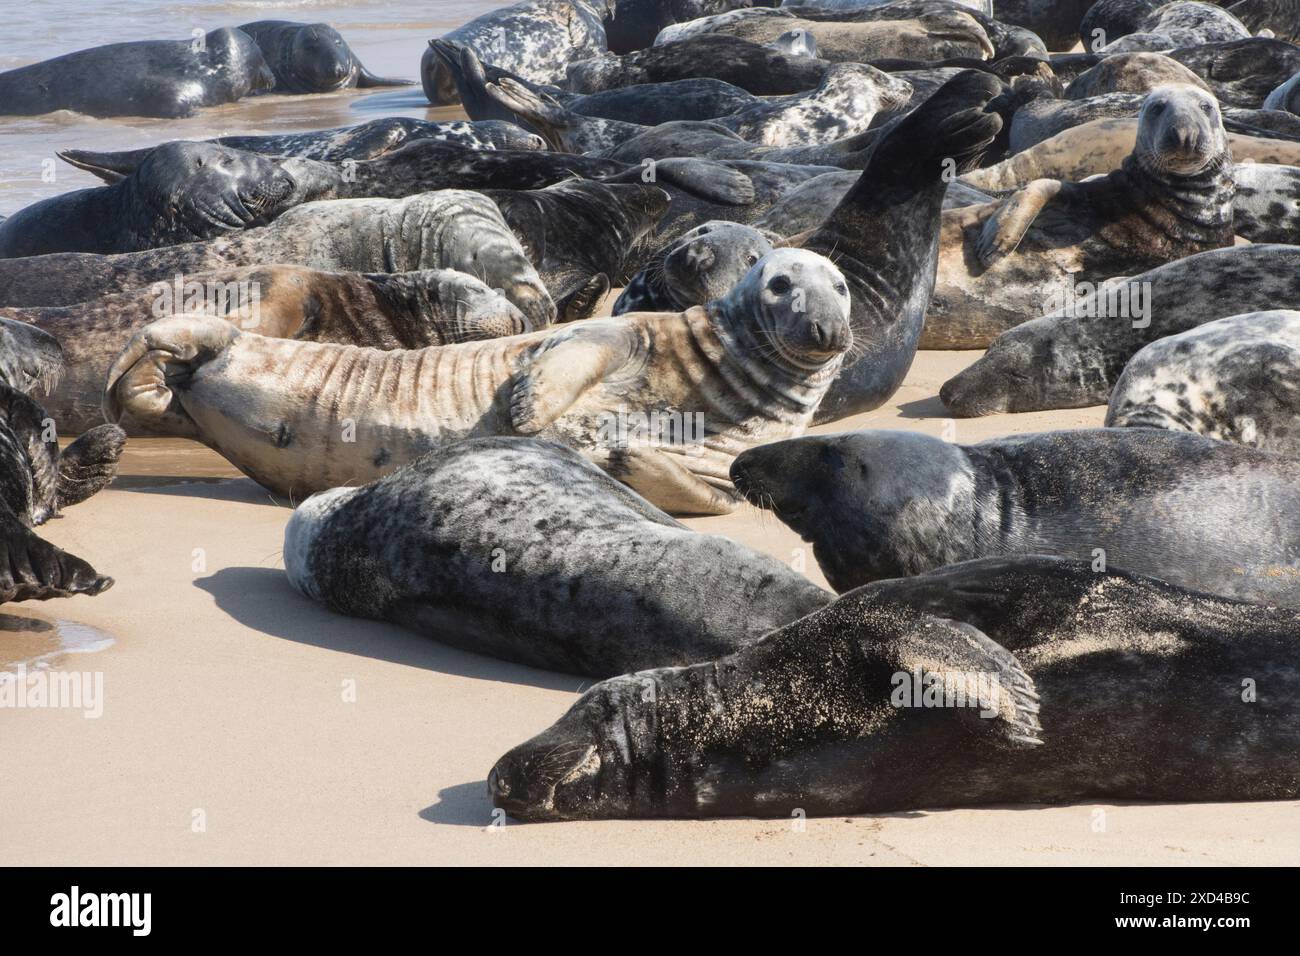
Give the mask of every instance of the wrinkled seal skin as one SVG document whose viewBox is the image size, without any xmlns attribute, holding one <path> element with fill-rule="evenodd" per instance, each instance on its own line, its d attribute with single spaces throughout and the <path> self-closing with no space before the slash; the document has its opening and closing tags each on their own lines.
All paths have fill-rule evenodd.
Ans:
<svg viewBox="0 0 1300 956">
<path fill-rule="evenodd" d="M 668 44 L 651 47 L 622 56 L 608 55 L 571 63 L 563 85 L 572 92 L 590 94 L 638 84 L 648 84 L 695 78 L 711 78 L 725 81 L 756 95 L 787 95 L 807 91 L 816 87 L 831 64 L 821 59 L 793 56 L 737 37 L 706 34 Z"/>
<path fill-rule="evenodd" d="M 803 247 L 829 257 L 845 275 L 851 292 L 854 347 L 816 415 L 819 422 L 877 408 L 898 389 L 913 360 L 934 285 L 941 211 L 946 187 L 948 160 L 957 167 L 980 152 L 1001 129 L 1001 117 L 984 109 L 1001 88 L 1001 82 L 987 74 L 967 70 L 949 81 L 919 108 L 896 123 L 880 138 L 861 176 L 825 222 L 802 243 Z"/>
<path fill-rule="evenodd" d="M 551 728 L 507 753 L 489 773 L 488 788 L 496 806 L 522 821 L 612 818 L 838 815 L 991 804 L 1059 804 L 1103 800 L 1218 801 L 1296 798 L 1299 744 L 1297 612 L 1228 601 L 1125 572 L 1093 573 L 1087 564 L 1031 557 L 968 562 L 923 576 L 868 585 L 722 659 L 686 667 L 644 671 L 597 683 Z M 912 706 L 899 677 L 918 672 L 937 681 L 938 706 Z M 1248 704 L 1240 697 L 1243 675 L 1267 674 L 1271 691 Z M 966 698 L 963 674 L 985 675 L 984 688 Z"/>
<path fill-rule="evenodd" d="M 1300 247 L 1279 245 L 1252 245 L 1216 250 L 1181 259 L 1125 280 L 1148 290 L 1149 316 L 1143 319 L 1119 318 L 1103 304 L 1107 291 L 1080 300 L 1072 312 L 1061 312 L 1014 327 L 994 340 L 984 355 L 974 364 L 944 384 L 939 395 L 953 415 L 968 416 L 1104 405 L 1130 357 L 1154 340 L 1179 333 L 1244 309 L 1300 308 Z"/>
<path fill-rule="evenodd" d="M 840 592 L 877 579 L 915 574 L 967 559 L 1033 553 L 1092 560 L 1104 549 L 1106 565 L 1129 569 L 1186 587 L 1243 600 L 1300 606 L 1300 461 L 1187 433 L 1154 429 L 1114 428 L 1024 434 L 963 447 L 911 431 L 864 431 L 789 440 L 752 449 L 738 457 L 731 468 L 735 485 L 754 503 L 762 502 L 812 545 L 827 580 Z"/>
<path fill-rule="evenodd" d="M 649 47 L 658 33 L 668 26 L 751 6 L 753 0 L 616 0 L 611 13 L 606 15 L 604 22 L 609 52 L 621 55 Z"/>
<path fill-rule="evenodd" d="M 353 126 L 297 133 L 222 137 L 206 142 L 250 153 L 334 162 L 379 158 L 407 143 L 426 139 L 479 150 L 505 149 L 520 150 L 547 148 L 544 139 L 511 123 L 492 120 L 480 122 L 452 121 L 434 122 L 403 117 L 388 117 Z M 61 159 L 112 183 L 129 174 L 158 147 L 147 147 L 139 150 L 104 152 L 85 150 L 66 150 L 58 154 Z"/>
<path fill-rule="evenodd" d="M 489 190 L 484 193 L 494 201 L 539 272 L 556 307 L 559 321 L 572 321 L 592 316 L 611 287 L 626 283 L 635 249 L 649 236 L 668 210 L 671 197 L 661 188 L 643 183 L 614 185 L 570 179 L 544 189 L 527 191 Z"/>
<path fill-rule="evenodd" d="M 602 20 L 613 8 L 613 0 L 524 0 L 516 4 L 489 12 L 445 34 L 442 38 L 469 47 L 483 60 L 518 74 L 533 82 L 562 85 L 566 66 L 571 62 L 607 53 L 607 40 Z M 436 106 L 454 104 L 458 101 L 454 79 L 431 47 L 424 52 L 420 69 L 422 86 L 430 103 Z"/>
<path fill-rule="evenodd" d="M 724 297 L 759 260 L 772 251 L 774 236 L 743 224 L 714 220 L 691 230 L 656 254 L 652 262 L 629 281 L 612 308 L 613 315 L 635 312 L 676 312 Z"/>
<path fill-rule="evenodd" d="M 1231 316 L 1152 343 L 1132 357 L 1112 392 L 1105 423 L 1115 427 L 1148 427 L 1187 431 L 1290 456 L 1300 456 L 1300 311 L 1275 310 Z"/>
<path fill-rule="evenodd" d="M 200 108 L 233 102 L 251 93 L 273 88 L 275 78 L 252 39 L 239 30 L 224 28 L 206 34 L 198 51 L 194 40 L 146 41 L 112 44 L 76 52 L 0 74 L 0 115 L 37 115 L 65 109 L 96 117 L 133 116 L 167 118 L 191 117 Z"/>
<path fill-rule="evenodd" d="M 363 67 L 338 32 L 327 24 L 266 20 L 240 25 L 239 29 L 254 39 L 275 76 L 276 93 L 318 93 L 350 88 L 365 88 L 413 85 L 413 80 L 378 78 Z"/>
<path fill-rule="evenodd" d="M 726 472 L 736 453 L 756 443 L 803 432 L 849 346 L 848 291 L 842 276 L 824 259 L 806 251 L 785 249 L 769 254 L 728 297 L 681 314 L 648 313 L 580 322 L 542 333 L 414 351 L 390 351 L 263 338 L 216 318 L 186 316 L 152 323 L 130 342 L 107 375 L 104 415 L 113 422 L 131 415 L 208 444 L 265 487 L 288 497 L 375 479 L 433 449 L 460 438 L 516 434 L 541 436 L 574 448 L 658 506 L 677 513 L 727 513 L 740 503 Z M 638 424 L 626 416 L 657 414 Z"/>
<path fill-rule="evenodd" d="M 62 349 L 57 338 L 52 334 L 19 322 L 0 317 L 0 383 L 27 394 L 39 389 L 47 391 L 53 388 L 63 371 L 64 361 Z"/>
<path fill-rule="evenodd" d="M 272 159 L 203 143 L 173 142 L 158 147 L 129 175 L 114 185 L 76 190 L 33 203 L 0 223 L 0 257 L 11 258 L 61 252 L 123 253 L 212 238 L 219 235 L 266 224 L 290 205 L 315 198 L 311 188 L 300 189 L 291 172 Z"/>
<path fill-rule="evenodd" d="M 1054 311 L 1054 302 L 1068 301 L 1078 283 L 1095 283 L 1234 242 L 1232 158 L 1215 100 L 1209 93 L 1191 86 L 1170 86 L 1151 93 L 1143 103 L 1136 148 L 1118 171 L 1079 183 L 1041 179 L 997 203 L 949 212 L 944 218 L 935 292 L 927 316 L 921 348 L 982 349 L 1006 329 Z"/>
<path fill-rule="evenodd" d="M 539 276 L 493 202 L 481 194 L 445 189 L 398 200 L 364 199 L 308 203 L 289 210 L 269 225 L 211 240 L 113 256 L 67 253 L 0 261 L 0 307 L 70 305 L 108 294 L 192 274 L 266 262 L 292 264 L 329 271 L 396 272 L 449 268 L 468 273 L 502 291 L 539 328 L 554 320 L 554 307 Z"/>
<path fill-rule="evenodd" d="M 182 313 L 217 315 L 243 329 L 272 337 L 390 349 L 412 349 L 531 332 L 529 320 L 502 295 L 468 274 L 446 270 L 368 275 L 314 271 L 293 265 L 245 267 L 182 277 L 182 293 L 177 297 L 173 278 L 72 306 L 0 310 L 0 315 L 52 334 L 62 343 L 66 369 L 56 385 L 48 388 L 45 404 L 64 433 L 77 435 L 101 424 L 104 383 L 111 364 L 136 332 L 157 319 Z M 137 422 L 125 422 L 127 434 L 150 434 Z"/>
<path fill-rule="evenodd" d="M 285 530 L 286 576 L 300 592 L 339 613 L 392 621 L 459 648 L 523 664 L 600 678 L 639 668 L 707 660 L 751 643 L 769 631 L 826 605 L 833 596 L 782 563 L 722 536 L 692 532 L 571 450 L 553 443 L 523 438 L 481 438 L 459 442 L 425 456 L 364 488 L 327 491 L 299 505 Z"/>
</svg>

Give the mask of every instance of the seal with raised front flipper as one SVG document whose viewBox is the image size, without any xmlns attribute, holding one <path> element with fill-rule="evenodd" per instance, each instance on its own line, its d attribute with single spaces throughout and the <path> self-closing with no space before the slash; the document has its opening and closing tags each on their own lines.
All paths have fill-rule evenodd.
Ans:
<svg viewBox="0 0 1300 956">
<path fill-rule="evenodd" d="M 337 612 L 395 622 L 460 648 L 532 666 L 598 677 L 646 667 L 707 660 L 748 644 L 770 630 L 826 605 L 833 596 L 780 562 L 720 536 L 691 531 L 569 449 L 553 443 L 524 438 L 480 438 L 458 442 L 431 453 L 365 487 L 328 490 L 301 503 L 285 528 L 285 571 L 297 590 Z"/>
<path fill-rule="evenodd" d="M 840 592 L 879 579 L 920 573 L 963 560 L 1019 554 L 1049 554 L 1095 561 L 1151 575 L 1182 586 L 1244 600 L 1300 605 L 1300 461 L 1188 433 L 1136 428 L 1101 428 L 1016 435 L 964 447 L 910 431 L 864 431 L 794 439 L 750 449 L 735 460 L 730 473 L 736 486 L 750 501 L 767 507 L 810 543 L 827 580 Z"/>
<path fill-rule="evenodd" d="M 489 773 L 488 789 L 495 805 L 523 822 L 615 818 L 840 815 L 990 804 L 1056 804 L 1122 800 L 1213 801 L 1296 799 L 1300 717 L 1297 611 L 1232 602 L 1125 572 L 1095 573 L 1086 563 L 1029 557 L 966 562 L 931 574 L 864 587 L 724 658 L 687 667 L 654 669 L 607 680 L 588 690 L 556 724 L 502 756 Z M 1250 703 L 1239 693 L 1246 676 L 1266 673 Z"/>
<path fill-rule="evenodd" d="M 762 259 L 727 297 L 680 314 L 644 313 L 589 320 L 534 334 L 413 351 L 388 351 L 266 338 L 242 331 L 223 319 L 183 316 L 150 324 L 133 338 L 108 373 L 104 416 L 115 423 L 130 415 L 149 427 L 202 441 L 277 494 L 297 496 L 374 479 L 451 440 L 492 435 L 535 435 L 571 446 L 664 510 L 680 513 L 727 513 L 740 503 L 726 472 L 736 453 L 757 443 L 802 433 L 834 377 L 851 342 L 848 289 L 843 276 L 823 257 L 803 250 L 781 249 Z"/>
<path fill-rule="evenodd" d="M 276 93 L 318 93 L 350 88 L 366 88 L 413 85 L 415 81 L 375 76 L 361 64 L 337 30 L 325 23 L 305 23 L 275 20 L 263 20 L 240 25 L 239 29 L 254 39 L 275 76 Z"/>
</svg>

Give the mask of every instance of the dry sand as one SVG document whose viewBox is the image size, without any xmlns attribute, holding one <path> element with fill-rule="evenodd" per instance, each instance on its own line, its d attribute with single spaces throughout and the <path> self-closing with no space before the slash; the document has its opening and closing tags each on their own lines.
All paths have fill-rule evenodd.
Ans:
<svg viewBox="0 0 1300 956">
<path fill-rule="evenodd" d="M 1285 864 L 1300 858 L 1300 804 L 1144 805 L 961 810 L 795 821 L 621 822 L 494 826 L 483 779 L 497 756 L 558 718 L 583 685 L 579 678 L 528 669 L 450 649 L 396 627 L 334 616 L 292 591 L 281 569 L 282 530 L 290 514 L 248 479 L 178 483 L 174 476 L 230 476 L 233 469 L 206 450 L 183 442 L 132 442 L 118 484 L 45 528 L 44 535 L 117 577 L 117 586 L 99 598 L 6 606 L 0 617 L 0 664 L 20 658 L 47 637 L 28 633 L 38 621 L 74 620 L 113 634 L 118 643 L 103 652 L 67 656 L 56 667 L 103 672 L 105 704 L 99 720 L 72 710 L 0 709 L 7 772 L 0 778 L 0 844 L 6 864 L 435 864 L 439 863 L 842 864 Z M 945 417 L 935 396 L 940 382 L 975 359 L 976 353 L 922 353 L 903 388 L 884 409 L 825 428 L 904 427 L 940 435 Z M 1101 408 L 958 421 L 955 438 L 964 442 L 1012 432 L 1100 424 Z M 735 515 L 690 521 L 786 559 L 801 542 L 780 523 L 751 509 Z M 355 702 L 344 700 L 344 685 L 355 686 Z"/>
</svg>

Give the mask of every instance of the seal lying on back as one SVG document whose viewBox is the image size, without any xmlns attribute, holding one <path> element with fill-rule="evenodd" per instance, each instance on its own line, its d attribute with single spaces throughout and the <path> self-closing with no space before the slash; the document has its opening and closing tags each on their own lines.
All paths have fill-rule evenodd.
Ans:
<svg viewBox="0 0 1300 956">
<path fill-rule="evenodd" d="M 568 63 L 605 53 L 608 47 L 602 18 L 613 11 L 613 0 L 523 0 L 513 5 L 488 12 L 445 34 L 443 38 L 470 47 L 480 58 L 540 83 L 561 84 Z M 457 103 L 455 84 L 433 49 L 426 49 L 421 62 L 421 79 L 426 98 L 435 106 Z"/>
<path fill-rule="evenodd" d="M 826 605 L 833 596 L 781 562 L 721 536 L 691 531 L 569 449 L 549 442 L 523 438 L 480 438 L 458 442 L 427 455 L 364 488 L 338 488 L 310 498 L 296 509 L 285 530 L 285 571 L 294 588 L 339 613 L 393 621 L 460 648 L 528 665 L 599 678 L 645 667 L 707 660 L 751 643 L 770 630 Z"/>
<path fill-rule="evenodd" d="M 1250 245 L 1201 253 L 1106 285 L 1052 315 L 1019 325 L 996 338 L 978 361 L 944 384 L 939 395 L 953 415 L 967 416 L 1104 405 L 1129 359 L 1147 344 L 1245 309 L 1262 310 L 1283 307 L 1300 309 L 1300 246 Z"/>
<path fill-rule="evenodd" d="M 611 310 L 615 316 L 629 312 L 673 312 L 704 304 L 727 294 L 763 256 L 772 251 L 774 236 L 741 224 L 715 220 L 702 224 L 660 251 L 651 263 L 629 281 Z"/>
<path fill-rule="evenodd" d="M 0 257 L 9 258 L 60 252 L 123 253 L 212 238 L 226 233 L 266 224 L 290 206 L 316 198 L 318 191 L 308 183 L 298 184 L 291 169 L 274 160 L 206 143 L 171 142 L 155 148 L 133 173 L 114 185 L 76 190 L 33 203 L 0 223 Z"/>
<path fill-rule="evenodd" d="M 612 818 L 839 815 L 987 804 L 1055 804 L 1101 800 L 1216 801 L 1296 798 L 1300 718 L 1298 612 L 1227 601 L 1123 572 L 1096 574 L 1085 564 L 1038 558 L 968 562 L 924 576 L 865 587 L 718 661 L 625 675 L 595 685 L 553 726 L 497 761 L 487 785 L 495 805 L 524 821 Z M 1242 703 L 1242 676 L 1262 673 L 1258 697 Z"/>
<path fill-rule="evenodd" d="M 916 574 L 962 560 L 1017 554 L 1045 554 L 1097 560 L 1199 590 L 1245 600 L 1300 606 L 1300 461 L 1191 434 L 1153 429 L 1116 428 L 1075 430 L 1019 435 L 964 447 L 910 431 L 866 431 L 793 439 L 748 450 L 735 460 L 731 473 L 737 488 L 755 503 L 763 503 L 812 545 L 826 578 L 838 592 L 878 579 Z"/>
<path fill-rule="evenodd" d="M 348 45 L 334 28 L 324 23 L 305 23 L 275 20 L 265 20 L 240 25 L 239 29 L 254 39 L 275 77 L 276 93 L 310 93 L 327 92 L 348 88 L 364 88 L 413 85 L 413 80 L 379 78 L 362 66 Z"/>
<path fill-rule="evenodd" d="M 27 323 L 53 335 L 61 342 L 66 369 L 56 385 L 49 384 L 45 404 L 63 431 L 76 435 L 102 423 L 103 385 L 112 362 L 139 329 L 160 318 L 184 313 L 217 315 L 244 329 L 272 337 L 393 349 L 411 349 L 532 332 L 529 321 L 504 296 L 468 274 L 445 270 L 374 275 L 322 272 L 295 266 L 253 266 L 181 277 L 71 306 L 0 310 L 0 316 Z M 144 434 L 134 422 L 127 433 Z"/>
<path fill-rule="evenodd" d="M 227 103 L 274 85 L 274 76 L 254 41 L 242 31 L 226 28 L 207 33 L 201 40 L 143 41 L 113 44 L 76 52 L 0 74 L 0 115 L 37 115 L 65 109 L 97 117 L 130 116 L 173 118 L 193 115 L 199 108 Z"/>
<path fill-rule="evenodd" d="M 1113 390 L 1106 418 L 1106 426 L 1164 428 L 1195 433 L 1287 455 L 1300 456 L 1300 311 L 1275 310 L 1230 316 L 1151 343 L 1132 357 Z"/>
<path fill-rule="evenodd" d="M 220 319 L 185 317 L 156 322 L 138 333 L 109 371 L 105 397 L 105 417 L 117 422 L 127 414 L 208 444 L 270 490 L 294 496 L 376 478 L 451 440 L 490 435 L 533 434 L 569 445 L 663 509 L 683 513 L 727 513 L 740 502 L 726 474 L 733 456 L 753 444 L 802 432 L 838 369 L 850 340 L 848 290 L 840 273 L 823 258 L 807 251 L 784 249 L 766 256 L 726 298 L 679 314 L 647 313 L 581 322 L 542 333 L 407 352 L 270 339 L 247 333 Z"/>
<path fill-rule="evenodd" d="M 67 305 L 184 275 L 264 262 L 295 264 L 329 271 L 398 272 L 448 268 L 474 275 L 505 294 L 538 328 L 552 323 L 555 309 L 537 273 L 493 202 L 479 193 L 444 190 L 397 200 L 337 200 L 304 204 L 288 211 L 269 225 L 210 240 L 114 256 L 66 253 L 0 261 L 0 307 Z"/>
<path fill-rule="evenodd" d="M 1040 179 L 997 204 L 954 211 L 945 215 L 935 291 L 927 317 L 922 348 L 982 348 L 1006 329 L 1054 310 L 1052 303 L 1071 299 L 1074 288 L 1234 242 L 1232 163 L 1216 102 L 1206 91 L 1190 86 L 1163 87 L 1146 97 L 1140 114 L 1137 144 L 1122 168 L 1104 177 L 1077 183 Z"/>
</svg>

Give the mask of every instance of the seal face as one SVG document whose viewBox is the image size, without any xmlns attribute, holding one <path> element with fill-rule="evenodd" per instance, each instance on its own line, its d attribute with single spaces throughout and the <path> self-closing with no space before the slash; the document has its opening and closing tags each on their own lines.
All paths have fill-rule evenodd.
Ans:
<svg viewBox="0 0 1300 956">
<path fill-rule="evenodd" d="M 1199 800 L 1295 798 L 1296 694 L 1289 693 L 1300 663 L 1294 638 L 1298 612 L 1226 601 L 1125 572 L 1096 573 L 1086 563 L 1028 557 L 968 562 L 920 577 L 868 585 L 718 661 L 627 675 L 596 684 L 552 727 L 501 757 L 488 776 L 488 790 L 496 806 L 523 821 L 617 818 L 830 815 L 1000 803 L 1058 804 L 1098 799 Z M 1278 675 L 1284 689 L 1264 707 L 1247 707 L 1221 691 L 1261 666 Z M 1136 711 L 1122 705 L 1135 699 L 1148 703 Z"/>
<path fill-rule="evenodd" d="M 308 499 L 296 509 L 285 531 L 285 572 L 297 590 L 339 613 L 390 620 L 461 648 L 532 666 L 602 677 L 642 668 L 709 659 L 750 643 L 770 630 L 825 605 L 832 596 L 780 562 L 720 536 L 690 531 L 568 448 L 527 438 L 478 438 L 448 445 L 365 487 L 332 490 Z"/>
<path fill-rule="evenodd" d="M 765 505 L 811 543 L 830 584 L 840 591 L 886 577 L 908 576 L 967 559 L 1033 553 L 1096 560 L 1189 587 L 1238 599 L 1300 606 L 1300 533 L 1294 477 L 1300 462 L 1193 434 L 1153 429 L 1111 428 L 1028 434 L 963 447 L 913 432 L 868 431 L 793 439 L 748 450 L 732 464 L 732 480 L 751 502 Z"/>
<path fill-rule="evenodd" d="M 702 305 L 722 297 L 740 282 L 754 265 L 772 250 L 772 236 L 752 227 L 714 219 L 692 229 L 659 252 L 648 266 L 631 279 L 613 306 L 612 314 L 647 311 L 679 311 L 694 305 Z"/>
<path fill-rule="evenodd" d="M 1113 390 L 1105 421 L 1107 426 L 1163 428 L 1191 432 L 1291 456 L 1300 452 L 1300 311 L 1274 310 L 1227 317 L 1151 343 L 1133 356 Z"/>
</svg>

